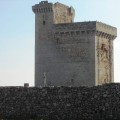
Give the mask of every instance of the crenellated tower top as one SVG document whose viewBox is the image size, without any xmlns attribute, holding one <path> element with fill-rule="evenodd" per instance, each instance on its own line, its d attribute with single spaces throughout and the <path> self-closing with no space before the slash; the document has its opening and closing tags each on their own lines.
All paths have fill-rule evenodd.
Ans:
<svg viewBox="0 0 120 120">
<path fill-rule="evenodd" d="M 41 15 L 39 14 L 43 15 L 46 14 L 50 15 L 50 13 L 54 13 L 52 14 L 51 14 L 53 18 L 53 24 L 64 23 L 70 23 L 74 22 L 74 18 L 75 12 L 74 8 L 72 6 L 70 7 L 65 5 L 58 2 L 54 3 L 56 4 L 50 3 L 47 1 L 42 1 L 38 4 L 36 4 L 33 6 L 32 7 L 33 12 L 37 15 Z"/>
<path fill-rule="evenodd" d="M 42 1 L 38 4 L 36 4 L 33 6 L 32 7 L 33 12 L 36 14 L 43 13 L 50 12 L 54 11 L 52 9 L 53 4 L 52 3 L 48 3 L 48 1 Z"/>
<path fill-rule="evenodd" d="M 117 35 L 117 29 L 114 27 L 97 21 L 79 22 L 74 22 L 74 18 L 75 12 L 74 8 L 63 4 L 58 2 L 54 3 L 50 3 L 47 1 L 42 1 L 38 4 L 36 4 L 31 8 L 35 14 L 35 86 L 79 86 L 83 85 L 87 86 L 100 85 L 105 83 L 109 83 L 114 81 L 114 74 L 113 70 L 114 66 L 113 59 L 113 41 Z"/>
</svg>

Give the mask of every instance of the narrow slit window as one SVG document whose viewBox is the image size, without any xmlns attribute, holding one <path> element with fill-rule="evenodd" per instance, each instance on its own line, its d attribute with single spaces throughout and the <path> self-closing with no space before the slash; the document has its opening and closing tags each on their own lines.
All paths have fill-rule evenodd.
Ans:
<svg viewBox="0 0 120 120">
<path fill-rule="evenodd" d="M 45 25 L 45 21 L 43 21 L 43 25 Z"/>
</svg>

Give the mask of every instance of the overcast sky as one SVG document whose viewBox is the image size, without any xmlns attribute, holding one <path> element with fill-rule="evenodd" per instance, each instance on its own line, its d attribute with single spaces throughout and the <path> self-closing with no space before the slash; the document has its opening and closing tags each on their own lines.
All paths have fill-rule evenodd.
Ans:
<svg viewBox="0 0 120 120">
<path fill-rule="evenodd" d="M 24 83 L 30 83 L 30 87 L 34 85 L 34 54 L 35 28 L 35 22 L 34 17 L 35 17 L 33 12 L 31 6 L 40 2 L 40 0 L 0 0 L 0 86 L 23 86 Z M 60 2 L 69 6 L 73 6 L 75 10 L 75 22 L 90 21 L 100 21 L 107 24 L 117 27 L 118 32 L 118 36 L 114 41 L 114 76 L 115 82 L 120 82 L 120 9 L 119 4 L 120 6 L 120 0 L 67 0 L 58 0 L 59 3 Z M 49 0 L 49 2 L 54 2 L 52 3 L 58 2 L 55 0 Z"/>
</svg>

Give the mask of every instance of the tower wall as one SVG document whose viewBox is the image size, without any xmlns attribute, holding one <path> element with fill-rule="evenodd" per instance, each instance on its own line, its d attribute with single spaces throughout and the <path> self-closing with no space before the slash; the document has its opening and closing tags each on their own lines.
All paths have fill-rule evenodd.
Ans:
<svg viewBox="0 0 120 120">
<path fill-rule="evenodd" d="M 57 4 L 56 2 L 53 6 L 54 12 L 54 22 L 55 24 L 62 23 L 70 23 L 74 22 L 74 17 L 75 11 L 73 7 L 69 7 L 63 4 L 57 2 Z"/>
<path fill-rule="evenodd" d="M 96 73 L 95 71 L 96 75 L 96 85 L 100 85 L 106 83 L 110 83 L 114 81 L 114 70 L 113 66 L 114 68 L 113 57 L 113 40 L 116 38 L 117 34 L 116 28 L 113 27 L 99 22 L 97 22 L 96 25 L 96 34 L 95 39 L 96 43 L 95 45 L 96 49 L 95 53 L 96 51 Z"/>
<path fill-rule="evenodd" d="M 95 40 L 95 36 L 96 22 L 82 22 L 80 23 L 61 24 L 59 24 L 55 25 L 53 33 L 53 38 L 52 38 L 55 44 L 54 46 L 56 47 L 56 58 L 58 58 L 57 62 L 55 63 L 60 65 L 59 70 L 61 70 L 61 74 L 59 71 L 57 74 L 57 76 L 59 76 L 63 75 L 63 77 L 60 81 L 59 78 L 61 77 L 55 78 L 63 84 L 61 85 L 68 85 L 77 86 L 84 85 L 91 86 L 95 85 L 95 63 L 95 46 L 94 42 Z M 53 74 L 54 76 L 54 73 Z"/>
<path fill-rule="evenodd" d="M 74 18 L 74 9 L 65 5 L 58 3 L 53 4 L 46 1 L 43 1 L 38 4 L 32 7 L 33 11 L 35 14 L 35 86 L 44 86 L 44 84 L 51 86 L 82 86 L 80 85 L 91 86 L 111 82 L 113 81 L 113 40 L 116 36 L 116 28 L 109 26 L 99 22 L 94 21 L 90 22 L 84 22 L 72 23 Z"/>
<path fill-rule="evenodd" d="M 53 23 L 54 23 L 53 12 L 53 4 L 51 3 L 46 2 L 48 1 L 43 1 L 39 3 L 32 7 L 33 11 L 35 14 L 35 86 L 39 86 L 44 84 L 44 75 L 46 71 L 46 67 L 48 66 L 47 57 L 48 56 L 50 56 L 50 53 L 49 48 L 52 47 L 50 42 L 48 36 L 49 31 L 51 31 Z M 44 65 L 44 67 L 41 66 Z M 40 82 L 41 81 L 43 82 Z"/>
</svg>

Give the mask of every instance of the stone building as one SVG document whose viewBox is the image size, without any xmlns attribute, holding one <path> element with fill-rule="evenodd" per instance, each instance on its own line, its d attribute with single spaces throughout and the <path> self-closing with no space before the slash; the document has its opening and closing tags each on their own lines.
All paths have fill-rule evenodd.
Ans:
<svg viewBox="0 0 120 120">
<path fill-rule="evenodd" d="M 32 9 L 35 14 L 35 86 L 79 86 L 83 85 L 88 86 L 98 85 L 106 83 L 110 83 L 114 81 L 113 68 L 114 64 L 113 63 L 113 41 L 117 35 L 117 29 L 109 25 L 97 21 L 81 22 L 74 22 L 74 17 L 75 11 L 73 7 L 69 7 L 65 5 L 58 2 L 54 4 L 47 1 L 42 1 L 38 4 L 32 6 Z"/>
</svg>

